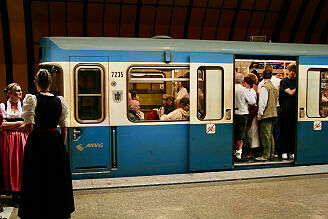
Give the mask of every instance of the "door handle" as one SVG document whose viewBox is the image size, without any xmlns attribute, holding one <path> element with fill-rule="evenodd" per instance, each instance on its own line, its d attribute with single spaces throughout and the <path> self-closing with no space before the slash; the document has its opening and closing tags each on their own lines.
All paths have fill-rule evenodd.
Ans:
<svg viewBox="0 0 328 219">
<path fill-rule="evenodd" d="M 231 109 L 227 108 L 225 114 L 226 120 L 230 120 L 231 118 Z"/>
<path fill-rule="evenodd" d="M 304 118 L 305 116 L 304 108 L 302 108 L 304 107 L 300 108 L 299 114 L 299 118 Z"/>
<path fill-rule="evenodd" d="M 73 140 L 75 141 L 79 138 L 81 134 L 81 130 L 77 128 L 73 128 Z"/>
</svg>

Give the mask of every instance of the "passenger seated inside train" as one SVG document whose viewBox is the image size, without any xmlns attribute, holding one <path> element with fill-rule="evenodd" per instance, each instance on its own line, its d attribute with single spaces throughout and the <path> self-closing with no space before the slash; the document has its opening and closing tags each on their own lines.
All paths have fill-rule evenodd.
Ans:
<svg viewBox="0 0 328 219">
<path fill-rule="evenodd" d="M 320 107 L 320 108 L 319 112 L 321 117 L 325 118 L 328 117 L 328 107 Z"/>
<path fill-rule="evenodd" d="M 172 112 L 167 115 L 162 115 L 164 116 L 160 117 L 160 120 L 188 120 L 189 118 L 189 108 L 190 110 L 189 99 L 187 98 L 182 98 L 179 103 L 179 108 L 178 108 Z"/>
<path fill-rule="evenodd" d="M 167 99 L 166 101 L 168 95 L 167 94 L 163 94 L 162 99 L 162 105 L 157 108 L 155 108 L 148 114 L 147 119 L 148 120 L 159 120 L 159 118 L 163 115 L 164 115 L 165 108 L 167 103 Z"/>
<path fill-rule="evenodd" d="M 321 89 L 321 95 L 320 106 L 320 110 L 319 112 L 321 117 L 328 117 L 328 83 L 321 83 L 325 86 L 322 88 Z"/>
<path fill-rule="evenodd" d="M 144 114 L 140 109 L 139 101 L 135 100 L 131 100 L 130 102 L 128 115 L 130 120 L 133 121 L 144 120 Z"/>
<path fill-rule="evenodd" d="M 321 89 L 321 102 L 326 103 L 328 102 L 328 85 L 327 87 L 328 84 L 327 82 L 325 86 L 326 86 L 326 87 Z"/>
<path fill-rule="evenodd" d="M 159 119 L 162 115 L 166 114 L 163 112 L 165 112 L 165 108 L 167 104 L 167 99 L 168 95 L 167 94 L 163 94 L 162 99 L 162 104 L 157 110 L 157 114 Z"/>
<path fill-rule="evenodd" d="M 148 114 L 147 119 L 148 120 L 159 120 L 160 117 L 166 114 L 166 115 L 170 113 L 175 110 L 174 101 L 174 97 L 171 95 L 167 94 L 163 94 L 162 101 L 162 105 L 157 108 L 155 108 Z"/>
<path fill-rule="evenodd" d="M 174 111 L 175 110 L 174 97 L 171 95 L 167 95 L 166 102 L 166 106 L 164 108 L 164 114 L 168 114 Z"/>
</svg>

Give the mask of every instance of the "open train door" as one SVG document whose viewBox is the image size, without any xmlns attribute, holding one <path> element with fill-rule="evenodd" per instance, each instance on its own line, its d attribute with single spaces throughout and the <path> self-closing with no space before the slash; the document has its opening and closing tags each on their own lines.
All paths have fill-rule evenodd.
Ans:
<svg viewBox="0 0 328 219">
<path fill-rule="evenodd" d="M 233 122 L 232 118 L 233 108 L 233 55 L 213 54 L 205 53 L 207 54 L 195 54 L 190 57 L 190 138 L 189 171 L 203 171 L 223 169 L 232 169 L 232 156 Z"/>
<path fill-rule="evenodd" d="M 308 65 L 308 63 L 314 63 L 313 57 L 304 57 L 299 58 L 300 64 L 299 70 L 298 85 L 299 90 L 298 97 L 298 102 L 297 149 L 296 164 L 313 164 L 328 163 L 327 137 L 328 131 L 328 100 L 325 96 L 328 90 L 328 66 L 322 64 L 327 63 L 327 58 L 317 57 L 314 60 L 319 64 L 315 65 Z"/>
</svg>

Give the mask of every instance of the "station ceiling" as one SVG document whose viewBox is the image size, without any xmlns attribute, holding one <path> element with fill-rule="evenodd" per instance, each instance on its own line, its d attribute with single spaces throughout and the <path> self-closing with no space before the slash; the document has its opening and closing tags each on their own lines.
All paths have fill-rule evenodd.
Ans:
<svg viewBox="0 0 328 219">
<path fill-rule="evenodd" d="M 38 47 L 40 38 L 50 36 L 118 37 L 152 37 L 158 35 L 163 35 L 181 39 L 223 40 L 236 41 L 249 41 L 251 36 L 266 36 L 267 41 L 278 42 L 328 44 L 328 0 L 322 0 L 178 0 L 0 0 L 1 21 L 0 32 L 0 70 L 1 78 L 6 78 L 4 83 L 0 82 L 0 86 L 15 80 L 33 76 L 38 62 Z"/>
</svg>

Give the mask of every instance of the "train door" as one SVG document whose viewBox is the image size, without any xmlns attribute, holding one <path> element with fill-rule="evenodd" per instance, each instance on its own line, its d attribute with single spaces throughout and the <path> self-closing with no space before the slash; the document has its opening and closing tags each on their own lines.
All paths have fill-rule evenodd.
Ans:
<svg viewBox="0 0 328 219">
<path fill-rule="evenodd" d="M 233 57 L 230 55 L 214 55 L 206 54 L 205 56 L 197 55 L 191 56 L 190 71 L 190 122 L 190 137 L 189 166 L 190 171 L 216 170 L 221 169 L 232 169 L 232 135 L 233 131 L 232 116 L 233 92 L 232 63 Z M 205 63 L 210 61 L 212 63 Z"/>
<path fill-rule="evenodd" d="M 279 164 L 289 164 L 294 162 L 297 149 L 296 140 L 296 136 L 298 132 L 297 127 L 297 98 L 299 94 L 299 90 L 297 80 L 298 76 L 297 71 L 297 57 L 291 56 L 276 56 L 254 55 L 235 55 L 235 75 L 238 73 L 245 76 L 243 81 L 236 85 L 235 92 L 238 89 L 242 91 L 241 87 L 252 87 L 254 91 L 252 96 L 256 94 L 257 104 L 250 104 L 242 110 L 238 110 L 241 117 L 234 116 L 234 122 L 244 128 L 236 128 L 235 137 L 236 145 L 242 141 L 240 149 L 241 154 L 235 158 L 234 166 L 264 165 Z M 265 107 L 261 110 L 261 90 L 268 81 L 262 78 L 265 70 L 270 70 L 273 76 L 269 79 L 278 92 L 277 107 L 277 117 L 261 119 L 259 122 L 257 119 L 257 114 L 264 113 L 267 108 Z M 261 129 L 268 130 L 268 128 L 272 129 L 268 133 L 269 139 L 265 137 L 261 136 Z M 247 113 L 246 122 L 242 117 Z M 293 69 L 293 73 L 289 73 L 289 69 Z M 243 139 L 237 143 L 238 137 Z M 271 148 L 271 139 L 273 144 Z M 244 107 L 241 103 L 239 106 Z M 242 79 L 238 75 L 238 79 Z M 274 114 L 274 111 L 269 112 Z"/>
<path fill-rule="evenodd" d="M 71 167 L 73 175 L 93 174 L 108 174 L 110 170 L 110 131 L 108 113 L 109 107 L 107 99 L 107 92 L 106 85 L 108 78 L 108 57 L 70 57 L 70 71 L 73 73 L 72 76 L 73 103 L 71 104 L 73 112 L 71 118 L 71 127 L 69 131 L 70 155 L 71 163 Z"/>
<path fill-rule="evenodd" d="M 321 65 L 316 66 L 304 65 L 300 65 L 300 71 L 298 83 L 299 83 L 298 119 L 297 152 L 297 157 L 296 164 L 304 164 L 327 163 L 328 159 L 327 140 L 328 126 L 328 70 L 327 66 Z M 314 63 L 313 58 L 304 57 L 300 57 L 300 63 Z M 314 61 L 319 62 L 319 58 Z M 326 59 L 323 63 L 327 63 Z"/>
</svg>

